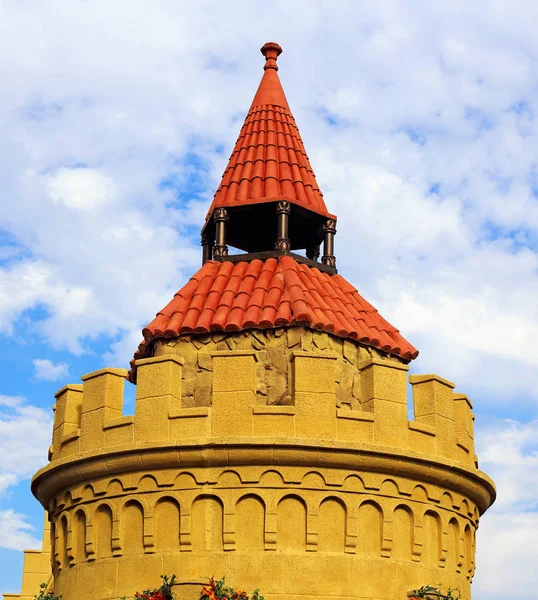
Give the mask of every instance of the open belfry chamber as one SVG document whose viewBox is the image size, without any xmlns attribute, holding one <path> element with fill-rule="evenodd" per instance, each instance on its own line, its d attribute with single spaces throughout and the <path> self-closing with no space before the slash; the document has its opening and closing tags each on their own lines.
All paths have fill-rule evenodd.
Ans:
<svg viewBox="0 0 538 600">
<path fill-rule="evenodd" d="M 68 385 L 57 393 L 50 463 L 35 475 L 31 488 L 50 518 L 50 541 L 25 570 L 27 598 L 32 598 L 42 580 L 66 600 L 110 600 L 157 585 L 161 574 L 177 574 L 176 595 L 182 600 L 197 600 L 202 586 L 212 575 L 244 590 L 259 588 L 267 600 L 332 599 L 403 600 L 410 590 L 429 584 L 458 589 L 468 600 L 475 566 L 475 537 L 480 517 L 495 500 L 495 485 L 478 467 L 474 449 L 472 405 L 466 395 L 455 392 L 452 383 L 434 374 L 408 376 L 409 363 L 419 353 L 337 272 L 335 254 L 336 218 L 327 209 L 277 74 L 278 44 L 264 44 L 264 74 L 202 228 L 203 265 L 146 328 L 129 370 L 105 369 L 82 376 L 82 384 Z M 122 414 L 124 378 L 137 385 L 135 415 Z M 414 419 L 408 420 L 408 381 L 412 387 Z M 50 551 L 52 572 L 42 559 Z M 229 255 L 228 246 L 243 253 Z"/>
</svg>

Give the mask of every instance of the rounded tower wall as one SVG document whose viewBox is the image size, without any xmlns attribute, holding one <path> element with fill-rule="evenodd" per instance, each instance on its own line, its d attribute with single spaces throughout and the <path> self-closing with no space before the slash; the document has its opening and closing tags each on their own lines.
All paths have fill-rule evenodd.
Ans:
<svg viewBox="0 0 538 600">
<path fill-rule="evenodd" d="M 226 576 L 229 584 L 249 589 L 259 587 L 268 599 L 345 597 L 396 600 L 406 590 L 430 583 L 461 589 L 467 597 L 474 568 L 474 540 L 480 514 L 493 502 L 493 483 L 477 469 L 473 443 L 473 418 L 468 397 L 454 393 L 453 384 L 434 375 L 410 376 L 415 419 L 408 420 L 407 365 L 400 359 L 326 333 L 297 327 L 158 340 L 153 357 L 138 361 L 135 415 L 123 416 L 124 370 L 106 369 L 84 376 L 82 385 L 67 386 L 57 393 L 51 463 L 35 475 L 32 488 L 51 516 L 55 591 L 69 598 L 119 598 L 156 584 L 161 573 L 176 573 L 181 583 L 178 589 L 182 597 L 195 599 L 205 578 Z"/>
</svg>

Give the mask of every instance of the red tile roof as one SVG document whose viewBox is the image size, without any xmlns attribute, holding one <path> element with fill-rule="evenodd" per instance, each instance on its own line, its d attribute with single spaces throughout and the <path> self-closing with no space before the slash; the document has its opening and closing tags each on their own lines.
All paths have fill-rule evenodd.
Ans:
<svg viewBox="0 0 538 600">
<path fill-rule="evenodd" d="M 334 218 L 327 210 L 297 127 L 278 77 L 276 59 L 281 52 L 280 45 L 268 43 L 261 49 L 266 59 L 265 70 L 260 84 L 208 213 L 207 219 L 218 206 L 227 208 L 277 200 L 286 200 L 322 215 Z"/>
<path fill-rule="evenodd" d="M 419 352 L 400 335 L 399 331 L 387 322 L 372 305 L 362 298 L 355 288 L 339 275 L 331 275 L 299 262 L 288 256 L 238 263 L 208 261 L 202 267 L 143 331 L 144 338 L 134 358 L 142 358 L 147 354 L 149 341 L 156 338 L 171 338 L 186 334 L 203 334 L 213 331 L 233 332 L 242 330 L 294 326 L 304 326 L 354 340 L 408 360 L 415 359 Z M 130 371 L 130 380 L 134 379 L 134 372 Z"/>
</svg>

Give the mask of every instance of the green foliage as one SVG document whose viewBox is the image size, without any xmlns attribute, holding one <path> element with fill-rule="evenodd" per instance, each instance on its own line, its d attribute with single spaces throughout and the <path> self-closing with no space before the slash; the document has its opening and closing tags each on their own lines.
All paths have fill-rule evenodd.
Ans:
<svg viewBox="0 0 538 600">
<path fill-rule="evenodd" d="M 46 592 L 47 584 L 43 582 L 40 586 L 40 591 L 39 595 L 34 596 L 35 600 L 62 600 L 62 595 L 57 595 L 52 592 Z"/>
<path fill-rule="evenodd" d="M 418 589 L 411 592 L 408 596 L 410 600 L 416 599 L 435 600 L 464 600 L 459 590 L 457 589 L 448 589 L 445 593 L 441 591 L 440 587 L 436 587 L 431 585 L 425 585 Z"/>
</svg>

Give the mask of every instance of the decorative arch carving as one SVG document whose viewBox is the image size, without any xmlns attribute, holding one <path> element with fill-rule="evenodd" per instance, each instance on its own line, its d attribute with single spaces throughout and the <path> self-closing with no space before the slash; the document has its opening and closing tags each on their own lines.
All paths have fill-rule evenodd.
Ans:
<svg viewBox="0 0 538 600">
<path fill-rule="evenodd" d="M 345 503 L 342 499 L 332 496 L 323 499 L 320 505 L 319 510 L 318 539 L 318 551 L 323 552 L 335 552 L 342 553 L 345 551 L 347 532 L 347 517 L 348 511 Z"/>
<path fill-rule="evenodd" d="M 279 501 L 277 507 L 277 550 L 285 552 L 302 551 L 306 550 L 307 514 L 307 506 L 303 498 L 296 494 L 286 494 Z"/>
<path fill-rule="evenodd" d="M 358 521 L 357 552 L 363 554 L 380 556 L 383 537 L 383 525 L 384 517 L 383 510 L 380 504 L 371 499 L 364 499 L 359 506 L 357 519 Z"/>
<path fill-rule="evenodd" d="M 113 513 L 111 506 L 106 502 L 101 502 L 96 508 L 93 516 L 94 544 L 96 558 L 102 558 L 112 556 L 112 535 Z"/>
<path fill-rule="evenodd" d="M 223 536 L 224 518 L 224 509 L 222 500 L 216 495 L 202 493 L 196 496 L 191 507 L 191 533 L 192 547 L 193 551 L 223 550 L 224 546 Z"/>
<path fill-rule="evenodd" d="M 415 517 L 412 509 L 408 504 L 400 503 L 394 509 L 392 514 L 393 536 L 393 541 L 391 557 L 397 560 L 403 560 L 408 561 L 412 560 L 414 544 L 414 537 Z"/>
<path fill-rule="evenodd" d="M 263 550 L 265 545 L 265 519 L 266 509 L 264 500 L 257 494 L 249 493 L 241 496 L 235 506 L 235 538 L 236 548 L 238 551 L 247 550 Z"/>
<path fill-rule="evenodd" d="M 158 551 L 179 551 L 180 545 L 180 524 L 181 512 L 179 500 L 170 494 L 164 494 L 156 500 L 153 512 L 154 517 L 155 539 L 155 549 Z"/>
<path fill-rule="evenodd" d="M 424 536 L 423 545 L 422 560 L 423 562 L 432 566 L 438 566 L 441 559 L 442 545 L 442 524 L 439 514 L 435 511 L 428 509 L 424 512 L 423 523 Z"/>
</svg>

